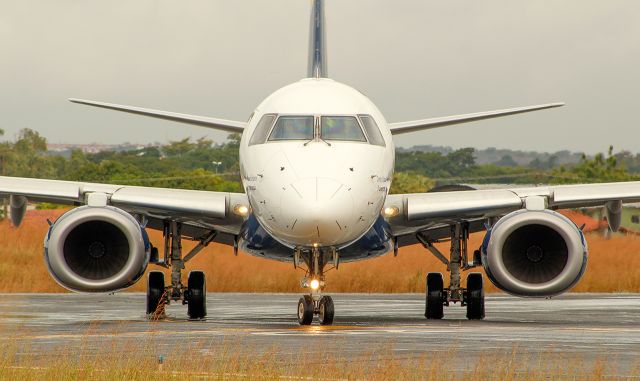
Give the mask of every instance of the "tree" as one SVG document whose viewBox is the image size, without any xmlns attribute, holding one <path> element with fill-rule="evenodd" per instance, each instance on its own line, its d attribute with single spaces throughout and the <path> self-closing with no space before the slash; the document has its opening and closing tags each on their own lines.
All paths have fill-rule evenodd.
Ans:
<svg viewBox="0 0 640 381">
<path fill-rule="evenodd" d="M 179 141 L 171 141 L 169 145 L 163 146 L 163 152 L 168 156 L 181 156 L 194 149 L 197 147 L 197 144 L 191 143 L 190 138 L 186 138 Z"/>
<path fill-rule="evenodd" d="M 410 172 L 433 178 L 441 178 L 465 176 L 472 172 L 476 167 L 474 155 L 475 150 L 472 148 L 464 148 L 449 153 L 445 155 L 439 152 L 421 152 L 417 151 L 405 152 L 398 152 L 396 156 L 396 170 L 400 172 Z"/>
<path fill-rule="evenodd" d="M 50 177 L 54 175 L 54 169 L 49 159 L 45 156 L 47 148 L 46 139 L 37 132 L 30 129 L 24 129 L 19 132 L 18 138 L 15 143 L 4 148 L 11 148 L 9 153 L 3 152 L 3 173 L 12 176 L 35 177 Z"/>
<path fill-rule="evenodd" d="M 390 193 L 394 194 L 411 193 L 420 193 L 425 192 L 432 188 L 435 184 L 432 180 L 427 177 L 418 174 L 402 172 L 395 172 L 391 186 Z"/>
<path fill-rule="evenodd" d="M 504 155 L 500 160 L 495 163 L 495 165 L 500 166 L 513 167 L 518 166 L 518 164 L 513 158 L 511 155 Z"/>
<path fill-rule="evenodd" d="M 589 159 L 586 155 L 582 156 L 581 162 L 573 167 L 567 168 L 563 166 L 553 171 L 554 176 L 556 176 L 555 182 L 562 183 L 595 182 L 607 182 L 626 181 L 633 180 L 634 176 L 629 173 L 623 163 L 619 162 L 617 157 L 613 153 L 613 146 L 610 146 L 606 157 L 601 153 L 596 154 L 593 159 Z"/>
</svg>

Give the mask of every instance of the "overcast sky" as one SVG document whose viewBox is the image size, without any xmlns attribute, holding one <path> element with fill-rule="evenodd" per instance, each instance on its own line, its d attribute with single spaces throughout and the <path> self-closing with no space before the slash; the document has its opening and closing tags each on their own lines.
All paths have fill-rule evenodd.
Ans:
<svg viewBox="0 0 640 381">
<path fill-rule="evenodd" d="M 530 1 L 496 0 L 435 1 L 429 0 L 327 0 L 329 76 L 365 92 L 392 122 L 560 101 L 568 103 L 563 108 L 405 135 L 396 138 L 397 145 L 431 144 L 458 147 L 493 147 L 544 151 L 567 150 L 592 152 L 604 151 L 608 146 L 640 152 L 640 0 L 542 0 Z M 89 143 L 152 142 L 207 136 L 223 142 L 226 133 L 72 104 L 65 99 L 74 97 L 245 121 L 257 104 L 271 92 L 306 75 L 310 0 L 0 0 L 0 126 L 11 139 L 24 126 L 37 130 L 51 142 Z"/>
</svg>

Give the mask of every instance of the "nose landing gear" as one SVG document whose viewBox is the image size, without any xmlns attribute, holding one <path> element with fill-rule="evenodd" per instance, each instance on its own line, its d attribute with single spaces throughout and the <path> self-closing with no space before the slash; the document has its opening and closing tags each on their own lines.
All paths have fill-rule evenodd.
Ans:
<svg viewBox="0 0 640 381">
<path fill-rule="evenodd" d="M 329 325 L 333 324 L 334 316 L 335 313 L 334 304 L 331 296 L 325 295 L 321 295 L 321 288 L 319 287 L 316 289 L 310 286 L 311 290 L 311 293 L 300 298 L 298 305 L 298 321 L 300 325 L 311 325 L 314 316 L 318 316 L 320 325 Z M 321 284 L 324 284 L 324 282 L 317 281 Z M 305 281 L 303 277 L 303 284 Z"/>
<path fill-rule="evenodd" d="M 313 322 L 313 317 L 317 315 L 321 325 L 332 325 L 335 313 L 334 304 L 331 296 L 326 295 L 322 295 L 322 290 L 325 286 L 324 275 L 325 257 L 318 248 L 314 248 L 307 256 L 297 250 L 295 254 L 296 258 L 294 262 L 296 266 L 299 262 L 298 258 L 302 257 L 307 266 L 307 275 L 301 281 L 301 287 L 310 289 L 310 294 L 302 296 L 298 303 L 298 321 L 300 325 L 309 325 Z M 334 251 L 334 267 L 337 267 L 337 255 Z"/>
</svg>

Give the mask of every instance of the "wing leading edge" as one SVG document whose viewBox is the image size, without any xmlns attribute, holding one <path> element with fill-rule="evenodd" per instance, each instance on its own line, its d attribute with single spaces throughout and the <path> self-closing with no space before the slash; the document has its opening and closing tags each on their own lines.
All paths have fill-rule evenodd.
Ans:
<svg viewBox="0 0 640 381">
<path fill-rule="evenodd" d="M 384 208 L 398 208 L 397 216 L 390 218 L 389 223 L 395 236 L 407 235 L 448 225 L 457 221 L 479 221 L 478 230 L 482 230 L 482 222 L 488 218 L 499 217 L 518 209 L 540 208 L 559 209 L 606 206 L 610 203 L 631 203 L 640 202 L 640 182 L 585 184 L 487 190 L 474 190 L 459 192 L 444 192 L 388 195 Z"/>
<path fill-rule="evenodd" d="M 107 103 L 80 99 L 70 98 L 70 102 L 118 111 L 172 121 L 176 122 L 189 124 L 214 129 L 220 130 L 232 133 L 242 133 L 247 124 L 244 122 L 233 121 L 208 117 L 199 116 L 170 112 L 158 110 Z"/>
<path fill-rule="evenodd" d="M 29 200 L 40 202 L 49 202 L 73 205 L 91 205 L 90 198 L 96 194 L 104 195 L 108 205 L 114 206 L 133 214 L 137 214 L 156 220 L 176 220 L 193 226 L 204 227 L 225 233 L 237 235 L 244 219 L 235 215 L 232 211 L 235 205 L 249 205 L 245 194 L 161 188 L 129 186 L 27 178 L 5 177 L 0 177 L 0 197 L 13 196 L 24 197 Z"/>
<path fill-rule="evenodd" d="M 434 118 L 388 124 L 392 134 L 395 135 L 417 131 L 442 127 L 487 119 L 500 117 L 535 111 L 559 107 L 566 105 L 561 103 L 555 103 L 498 110 L 459 115 Z"/>
</svg>

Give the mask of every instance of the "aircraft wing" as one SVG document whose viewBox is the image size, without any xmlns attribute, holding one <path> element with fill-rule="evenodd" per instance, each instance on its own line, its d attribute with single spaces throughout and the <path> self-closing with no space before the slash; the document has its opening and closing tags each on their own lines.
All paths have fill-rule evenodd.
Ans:
<svg viewBox="0 0 640 381">
<path fill-rule="evenodd" d="M 245 122 L 232 121 L 207 117 L 190 115 L 144 108 L 86 100 L 70 98 L 69 101 L 75 103 L 124 112 L 177 122 L 195 125 L 224 131 L 234 133 L 241 133 L 246 126 Z"/>
<path fill-rule="evenodd" d="M 76 206 L 90 204 L 92 195 L 98 195 L 97 199 L 106 198 L 107 204 L 120 208 L 134 215 L 145 216 L 149 228 L 162 230 L 163 220 L 172 220 L 184 223 L 195 233 L 199 230 L 213 230 L 235 236 L 239 233 L 244 218 L 233 213 L 235 205 L 249 206 L 246 194 L 144 187 L 88 183 L 53 180 L 10 177 L 0 177 L 0 196 L 24 197 L 28 200 L 72 205 Z"/>
<path fill-rule="evenodd" d="M 389 195 L 385 202 L 385 208 L 397 208 L 397 215 L 388 220 L 394 236 L 400 237 L 399 246 L 411 244 L 418 242 L 415 236 L 419 233 L 433 239 L 439 239 L 449 236 L 451 224 L 462 221 L 470 222 L 470 232 L 485 230 L 484 224 L 489 219 L 502 216 L 510 212 L 521 209 L 558 209 L 605 206 L 613 210 L 622 203 L 640 202 L 640 182 L 619 182 L 612 183 L 549 186 L 488 190 L 473 190 L 463 191 Z"/>
<path fill-rule="evenodd" d="M 452 125 L 506 116 L 546 109 L 564 106 L 564 103 L 551 103 L 540 105 L 514 108 L 475 113 L 451 116 L 434 118 L 405 122 L 393 123 L 389 124 L 390 131 L 394 135 L 429 129 L 437 128 Z"/>
</svg>

